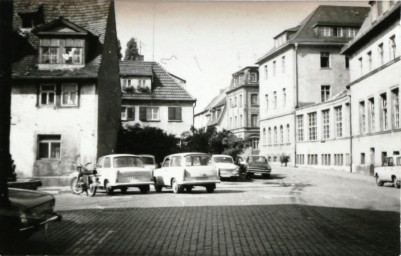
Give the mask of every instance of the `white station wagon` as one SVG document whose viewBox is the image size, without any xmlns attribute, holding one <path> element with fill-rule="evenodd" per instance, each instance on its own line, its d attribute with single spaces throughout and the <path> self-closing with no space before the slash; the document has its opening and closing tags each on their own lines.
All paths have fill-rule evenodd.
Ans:
<svg viewBox="0 0 401 256">
<path fill-rule="evenodd" d="M 235 165 L 232 157 L 228 155 L 212 155 L 212 163 L 216 168 L 219 172 L 220 177 L 221 179 L 225 178 L 229 178 L 236 179 L 239 177 L 239 166 Z"/>
<path fill-rule="evenodd" d="M 205 186 L 208 193 L 212 193 L 216 187 L 216 183 L 220 183 L 218 172 L 212 164 L 210 155 L 203 153 L 180 153 L 167 156 L 164 160 L 161 168 L 154 170 L 155 182 L 155 190 L 160 193 L 163 187 L 171 187 L 174 193 L 178 193 L 183 192 L 184 188 L 187 192 L 191 192 L 194 186 Z"/>
<path fill-rule="evenodd" d="M 374 173 L 374 175 L 376 179 L 376 183 L 378 186 L 382 186 L 386 182 L 392 182 L 395 188 L 400 188 L 401 178 L 401 156 L 390 156 L 385 158 L 381 167 L 376 167 Z"/>
<path fill-rule="evenodd" d="M 150 185 L 154 183 L 152 170 L 145 168 L 140 156 L 129 154 L 112 154 L 110 155 L 103 156 L 98 159 L 96 169 L 99 176 L 100 174 L 99 181 L 108 194 L 112 194 L 115 189 L 120 189 L 122 193 L 125 193 L 129 187 L 138 187 L 142 193 L 147 193 L 150 189 Z"/>
</svg>

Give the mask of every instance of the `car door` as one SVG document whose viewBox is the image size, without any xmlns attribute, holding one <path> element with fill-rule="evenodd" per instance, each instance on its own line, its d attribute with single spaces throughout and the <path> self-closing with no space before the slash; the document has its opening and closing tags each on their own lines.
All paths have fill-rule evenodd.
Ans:
<svg viewBox="0 0 401 256">
<path fill-rule="evenodd" d="M 177 180 L 177 181 L 181 181 L 183 176 L 182 157 L 183 156 L 173 156 L 171 159 L 170 166 L 168 170 L 167 171 L 168 174 L 167 175 L 171 186 L 171 182 L 173 178 Z"/>
<path fill-rule="evenodd" d="M 157 180 L 157 184 L 160 185 L 164 186 L 165 185 L 169 185 L 168 172 L 167 174 L 168 169 L 170 166 L 170 157 L 166 157 L 163 162 L 161 168 L 155 170 L 155 175 Z"/>
<path fill-rule="evenodd" d="M 98 160 L 98 161 L 96 165 L 96 169 L 98 176 L 99 174 L 99 179 L 102 186 L 104 184 L 104 180 L 103 169 L 104 157 L 100 157 Z"/>
</svg>

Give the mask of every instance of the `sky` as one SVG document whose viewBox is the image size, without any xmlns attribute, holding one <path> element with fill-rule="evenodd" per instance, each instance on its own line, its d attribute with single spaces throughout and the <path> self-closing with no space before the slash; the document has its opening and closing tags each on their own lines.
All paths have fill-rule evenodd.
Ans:
<svg viewBox="0 0 401 256">
<path fill-rule="evenodd" d="M 329 1 L 207 1 L 151 1 L 127 0 L 116 0 L 116 10 L 117 34 L 122 46 L 122 51 L 124 55 L 126 43 L 133 37 L 139 42 L 141 54 L 144 55 L 145 61 L 155 61 L 163 65 L 167 71 L 187 80 L 186 89 L 197 101 L 195 113 L 202 111 L 211 100 L 223 89 L 230 85 L 232 74 L 244 67 L 255 65 L 255 62 L 273 47 L 273 37 L 288 28 L 295 27 L 319 5 L 345 5 L 368 6 L 368 1 L 343 1 L 339 2 Z"/>
</svg>

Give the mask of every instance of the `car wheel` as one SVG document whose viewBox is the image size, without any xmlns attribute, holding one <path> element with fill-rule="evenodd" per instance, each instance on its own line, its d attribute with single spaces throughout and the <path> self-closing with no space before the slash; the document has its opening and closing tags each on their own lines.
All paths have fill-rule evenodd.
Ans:
<svg viewBox="0 0 401 256">
<path fill-rule="evenodd" d="M 205 187 L 207 188 L 206 189 L 208 193 L 213 193 L 215 189 L 215 185 L 209 185 Z"/>
<path fill-rule="evenodd" d="M 127 187 L 121 187 L 120 189 L 122 194 L 126 194 L 126 193 L 128 189 Z"/>
<path fill-rule="evenodd" d="M 108 195 L 112 195 L 113 193 L 114 192 L 112 187 L 110 186 L 108 181 L 105 181 L 104 187 L 105 187 L 106 192 Z"/>
<path fill-rule="evenodd" d="M 79 184 L 78 186 L 78 179 L 79 178 L 75 177 L 71 180 L 70 185 L 71 189 L 74 195 L 75 194 L 81 194 L 82 192 L 82 188 Z"/>
<path fill-rule="evenodd" d="M 383 186 L 384 182 L 380 180 L 379 176 L 377 174 L 376 176 L 376 182 L 377 186 Z"/>
<path fill-rule="evenodd" d="M 146 193 L 150 190 L 150 186 L 148 185 L 146 186 L 140 186 L 139 188 L 141 193 L 145 194 Z"/>
<path fill-rule="evenodd" d="M 88 195 L 92 197 L 95 196 L 97 189 L 97 187 L 95 185 L 91 184 L 90 183 L 88 190 Z"/>
<path fill-rule="evenodd" d="M 193 188 L 192 186 L 187 186 L 189 187 L 185 187 L 186 192 L 191 193 Z"/>
<path fill-rule="evenodd" d="M 396 177 L 393 177 L 392 179 L 394 187 L 396 188 L 400 188 L 400 183 Z"/>
<path fill-rule="evenodd" d="M 161 192 L 162 190 L 162 186 L 158 185 L 154 185 L 155 191 L 157 192 Z"/>
<path fill-rule="evenodd" d="M 173 179 L 172 182 L 172 187 L 173 191 L 175 194 L 183 192 L 182 191 L 182 187 L 177 183 L 175 179 Z"/>
</svg>

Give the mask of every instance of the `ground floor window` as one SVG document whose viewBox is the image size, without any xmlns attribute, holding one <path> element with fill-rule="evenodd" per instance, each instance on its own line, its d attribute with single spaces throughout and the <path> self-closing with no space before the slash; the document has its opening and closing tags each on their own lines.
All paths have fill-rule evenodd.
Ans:
<svg viewBox="0 0 401 256">
<path fill-rule="evenodd" d="M 296 164 L 303 165 L 305 164 L 304 154 L 297 154 L 296 159 Z"/>
<path fill-rule="evenodd" d="M 343 154 L 334 154 L 334 165 L 338 166 L 342 166 L 344 163 Z"/>
<path fill-rule="evenodd" d="M 318 163 L 318 155 L 316 154 L 308 154 L 308 165 L 317 165 Z"/>
<path fill-rule="evenodd" d="M 159 113 L 159 107 L 140 107 L 140 121 L 158 121 L 160 120 Z"/>
<path fill-rule="evenodd" d="M 121 120 L 135 120 L 135 107 L 123 106 L 121 108 Z"/>
<path fill-rule="evenodd" d="M 259 138 L 253 138 L 252 137 L 251 142 L 252 149 L 258 149 L 259 142 Z"/>
<path fill-rule="evenodd" d="M 323 154 L 321 155 L 322 159 L 322 165 L 326 165 L 327 166 L 331 165 L 331 154 Z"/>
<path fill-rule="evenodd" d="M 38 158 L 41 159 L 56 159 L 60 158 L 61 144 L 61 136 L 59 135 L 39 135 L 38 138 Z"/>
</svg>

